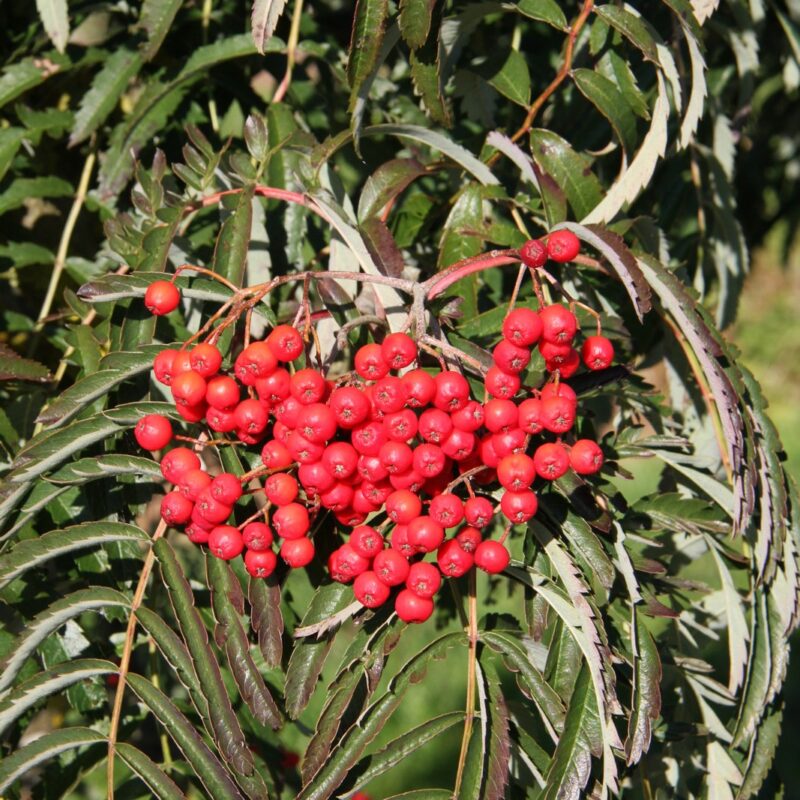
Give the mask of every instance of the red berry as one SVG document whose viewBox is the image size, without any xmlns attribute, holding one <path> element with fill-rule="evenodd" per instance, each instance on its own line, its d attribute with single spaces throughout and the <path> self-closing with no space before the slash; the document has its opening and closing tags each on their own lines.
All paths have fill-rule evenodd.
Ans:
<svg viewBox="0 0 800 800">
<path fill-rule="evenodd" d="M 492 366 L 487 372 L 484 378 L 484 384 L 489 394 L 496 398 L 512 398 L 519 390 L 521 386 L 521 381 L 517 374 L 510 374 L 503 371 L 498 366 Z"/>
<path fill-rule="evenodd" d="M 543 326 L 541 337 L 544 341 L 553 344 L 570 344 L 574 338 L 577 331 L 577 321 L 573 313 L 562 305 L 555 304 L 542 308 L 538 313 Z"/>
<path fill-rule="evenodd" d="M 354 366 L 357 373 L 363 378 L 367 380 L 377 380 L 386 376 L 389 370 L 389 365 L 383 356 L 381 345 L 375 344 L 367 344 L 360 348 L 356 353 L 354 359 Z"/>
<path fill-rule="evenodd" d="M 478 402 L 470 399 L 464 407 L 452 413 L 451 418 L 454 428 L 462 431 L 474 433 L 485 423 L 485 411 L 483 406 Z"/>
<path fill-rule="evenodd" d="M 259 578 L 266 578 L 270 576 L 275 569 L 277 564 L 277 558 L 274 552 L 268 549 L 260 550 L 248 549 L 244 556 L 244 562 L 246 570 L 252 577 Z"/>
<path fill-rule="evenodd" d="M 437 552 L 437 561 L 439 568 L 443 574 L 452 577 L 460 577 L 472 568 L 474 560 L 472 554 L 464 550 L 456 539 L 451 539 L 444 542 L 439 548 Z"/>
<path fill-rule="evenodd" d="M 548 480 L 554 480 L 559 478 L 565 474 L 569 468 L 570 462 L 569 456 L 563 445 L 555 443 L 546 443 L 539 446 L 534 454 L 533 458 L 537 474 L 541 477 Z"/>
<path fill-rule="evenodd" d="M 263 379 L 271 375 L 276 369 L 278 365 L 278 360 L 272 350 L 266 342 L 254 342 L 249 345 L 239 354 L 234 363 L 234 371 L 237 378 L 246 386 L 253 386 L 258 379 Z"/>
<path fill-rule="evenodd" d="M 462 462 L 473 453 L 477 444 L 477 440 L 475 434 L 466 431 L 455 429 L 445 441 L 441 445 L 442 452 L 448 457 L 457 462 Z M 443 471 L 442 476 L 446 475 Z"/>
<path fill-rule="evenodd" d="M 180 295 L 179 291 L 171 281 L 159 280 L 151 284 L 146 290 L 144 300 L 146 308 L 153 314 L 159 316 L 168 314 L 177 308 L 180 300 Z"/>
<path fill-rule="evenodd" d="M 558 434 L 562 434 L 571 429 L 575 422 L 576 408 L 576 404 L 572 401 L 564 397 L 557 397 L 553 396 L 542 399 L 542 414 L 541 418 L 544 426 L 547 430 Z"/>
<path fill-rule="evenodd" d="M 343 512 L 351 507 L 354 495 L 354 491 L 352 487 L 345 483 L 336 483 L 330 490 L 320 495 L 320 503 L 325 508 L 337 512 Z"/>
<path fill-rule="evenodd" d="M 293 461 L 292 456 L 286 445 L 274 439 L 267 442 L 262 449 L 261 456 L 262 463 L 268 468 L 275 469 L 280 469 L 289 466 Z"/>
<path fill-rule="evenodd" d="M 260 552 L 269 550 L 274 540 L 272 532 L 267 524 L 263 522 L 252 522 L 245 525 L 242 532 L 244 545 L 248 548 L 248 552 L 252 551 L 256 551 Z"/>
<path fill-rule="evenodd" d="M 381 581 L 374 571 L 370 570 L 366 570 L 357 576 L 354 582 L 353 587 L 354 594 L 357 600 L 363 605 L 368 608 L 376 608 L 382 605 L 388 600 L 390 593 L 390 587 Z"/>
<path fill-rule="evenodd" d="M 484 540 L 477 547 L 474 554 L 474 560 L 475 566 L 490 574 L 497 574 L 501 572 L 508 566 L 510 559 L 510 555 L 505 546 L 498 542 L 493 540 Z"/>
<path fill-rule="evenodd" d="M 604 458 L 603 453 L 597 442 L 589 439 L 579 439 L 572 445 L 569 456 L 570 463 L 572 467 L 578 474 L 585 475 L 594 474 L 600 471 L 604 462 Z"/>
<path fill-rule="evenodd" d="M 238 529 L 229 525 L 222 525 L 213 528 L 209 536 L 208 545 L 211 552 L 216 556 L 226 560 L 231 560 L 241 554 L 244 548 L 244 544 L 242 535 Z"/>
<path fill-rule="evenodd" d="M 511 522 L 518 524 L 526 522 L 533 517 L 538 509 L 538 500 L 536 494 L 529 489 L 521 491 L 508 491 L 502 496 L 500 506 L 503 513 Z"/>
<path fill-rule="evenodd" d="M 208 541 L 211 529 L 205 528 L 198 523 L 193 521 L 191 524 L 186 527 L 185 532 L 190 541 L 196 544 L 206 544 Z"/>
<path fill-rule="evenodd" d="M 568 230 L 559 230 L 550 234 L 547 240 L 547 254 L 550 259 L 559 263 L 564 263 L 572 261 L 576 258 L 580 251 L 580 241 L 576 235 Z"/>
<path fill-rule="evenodd" d="M 507 430 L 517 426 L 518 418 L 518 406 L 511 400 L 499 398 L 494 398 L 486 402 L 484 406 L 485 424 L 486 429 L 493 433 Z"/>
<path fill-rule="evenodd" d="M 373 456 L 359 455 L 357 470 L 359 475 L 363 480 L 374 482 L 381 481 L 387 477 L 389 473 L 383 465 L 378 456 Z"/>
<path fill-rule="evenodd" d="M 461 499 L 452 493 L 443 493 L 433 498 L 430 503 L 429 512 L 430 517 L 437 522 L 444 528 L 451 528 L 459 525 L 464 518 L 464 505 Z"/>
<path fill-rule="evenodd" d="M 338 428 L 334 413 L 328 406 L 322 403 L 313 403 L 304 407 L 299 411 L 297 429 L 307 440 L 316 444 L 323 444 L 333 438 Z"/>
<path fill-rule="evenodd" d="M 425 483 L 425 478 L 415 470 L 412 469 L 405 473 L 389 476 L 389 481 L 393 488 L 397 490 L 407 490 L 413 493 L 419 493 Z"/>
<path fill-rule="evenodd" d="M 349 543 L 358 554 L 366 558 L 373 558 L 384 549 L 385 543 L 382 536 L 372 527 L 367 525 L 362 525 L 354 528 L 350 534 Z"/>
<path fill-rule="evenodd" d="M 180 525 L 189 522 L 194 508 L 194 503 L 179 491 L 171 491 L 165 495 L 161 502 L 160 509 L 161 518 L 169 525 Z"/>
<path fill-rule="evenodd" d="M 441 585 L 441 573 L 434 565 L 428 562 L 419 562 L 411 565 L 406 583 L 407 588 L 420 597 L 427 598 L 431 598 L 439 589 Z"/>
<path fill-rule="evenodd" d="M 392 413 L 388 413 L 383 419 L 383 427 L 387 437 L 393 441 L 409 442 L 418 432 L 418 422 L 416 414 L 410 409 L 406 408 Z"/>
<path fill-rule="evenodd" d="M 432 615 L 434 608 L 434 602 L 430 599 L 420 597 L 408 589 L 403 589 L 398 595 L 395 601 L 395 609 L 400 619 L 408 623 L 421 623 L 425 621 Z"/>
<path fill-rule="evenodd" d="M 306 535 L 310 528 L 310 521 L 308 512 L 305 506 L 294 502 L 278 508 L 272 516 L 272 525 L 277 534 L 284 539 L 298 539 Z"/>
<path fill-rule="evenodd" d="M 298 482 L 293 476 L 286 473 L 276 473 L 267 478 L 265 484 L 265 493 L 268 500 L 275 505 L 280 506 L 285 506 L 292 502 L 297 498 L 298 492 Z"/>
<path fill-rule="evenodd" d="M 558 363 L 551 361 L 547 361 L 545 365 L 547 370 L 552 373 L 557 370 L 562 378 L 568 378 L 575 374 L 580 366 L 580 358 L 576 349 L 571 349 L 568 355 Z"/>
<path fill-rule="evenodd" d="M 435 406 L 439 409 L 450 412 L 458 411 L 466 405 L 470 398 L 470 389 L 466 378 L 458 372 L 452 371 L 445 371 L 436 375 L 434 379 L 436 390 L 433 400 Z"/>
<path fill-rule="evenodd" d="M 435 379 L 431 374 L 422 369 L 416 369 L 410 371 L 403 375 L 401 379 L 407 387 L 407 405 L 412 408 L 421 408 L 430 404 L 436 394 L 437 386 Z"/>
<path fill-rule="evenodd" d="M 315 553 L 315 548 L 313 542 L 307 538 L 303 537 L 298 539 L 286 540 L 281 544 L 280 555 L 290 568 L 301 568 L 310 564 L 314 557 Z"/>
<path fill-rule="evenodd" d="M 177 405 L 188 406 L 196 406 L 204 401 L 207 387 L 205 379 L 192 369 L 173 376 L 171 387 L 173 397 Z"/>
<path fill-rule="evenodd" d="M 138 444 L 143 448 L 150 451 L 160 450 L 172 440 L 173 432 L 170 420 L 162 415 L 154 414 L 149 414 L 139 420 L 134 430 L 134 434 Z"/>
<path fill-rule="evenodd" d="M 174 367 L 178 351 L 174 349 L 164 349 L 154 357 L 153 368 L 156 379 L 163 384 L 169 386 L 174 375 L 177 374 Z"/>
<path fill-rule="evenodd" d="M 614 348 L 612 342 L 604 336 L 590 336 L 584 342 L 581 352 L 581 358 L 589 370 L 599 370 L 604 369 L 610 366 L 614 359 Z"/>
<path fill-rule="evenodd" d="M 415 342 L 406 333 L 390 333 L 383 341 L 381 345 L 381 350 L 383 358 L 392 370 L 399 370 L 409 365 L 416 359 L 418 350 Z"/>
<path fill-rule="evenodd" d="M 339 426 L 346 429 L 353 429 L 368 419 L 371 409 L 369 400 L 363 392 L 355 387 L 341 387 L 333 390 L 330 397 L 329 406 L 333 413 Z"/>
<path fill-rule="evenodd" d="M 483 539 L 479 530 L 473 527 L 464 527 L 456 536 L 456 540 L 461 548 L 467 553 L 472 554 Z"/>
<path fill-rule="evenodd" d="M 407 390 L 406 386 L 400 378 L 395 376 L 387 376 L 377 381 L 372 388 L 372 401 L 377 409 L 385 414 L 397 412 L 401 410 L 405 405 L 407 394 Z"/>
<path fill-rule="evenodd" d="M 409 471 L 412 467 L 414 452 L 409 445 L 404 442 L 388 441 L 382 445 L 378 456 L 382 464 L 389 474 L 401 474 Z"/>
<path fill-rule="evenodd" d="M 287 447 L 291 455 L 292 460 L 296 461 L 301 464 L 309 464 L 319 461 L 324 452 L 324 445 L 312 442 L 305 438 L 302 434 L 297 431 L 290 431 L 287 440 Z M 277 428 L 278 423 L 275 423 L 274 430 Z"/>
<path fill-rule="evenodd" d="M 521 347 L 503 338 L 495 347 L 493 351 L 493 357 L 494 363 L 498 368 L 504 372 L 512 374 L 517 374 L 523 371 L 528 366 L 531 356 L 530 350 L 524 347 Z"/>
<path fill-rule="evenodd" d="M 251 399 L 247 399 L 240 402 L 233 413 L 237 428 L 251 436 L 257 436 L 265 430 L 268 422 L 268 414 L 262 405 L 258 400 Z"/>
<path fill-rule="evenodd" d="M 227 505 L 233 505 L 242 495 L 242 490 L 240 481 L 236 476 L 230 473 L 221 473 L 214 477 L 211 483 L 211 493 L 214 498 Z"/>
<path fill-rule="evenodd" d="M 574 390 L 569 384 L 562 382 L 557 383 L 551 382 L 544 385 L 539 393 L 542 401 L 551 397 L 559 397 L 567 399 L 573 404 L 577 406 L 577 395 Z"/>
<path fill-rule="evenodd" d="M 441 409 L 435 408 L 429 408 L 422 412 L 419 418 L 418 427 L 419 436 L 426 442 L 440 443 L 446 439 L 450 434 L 453 428 L 453 423 L 450 415 Z"/>
<path fill-rule="evenodd" d="M 331 554 L 328 561 L 328 567 L 332 579 L 337 582 L 346 583 L 352 580 L 358 575 L 366 571 L 369 567 L 370 563 L 368 559 L 358 554 L 350 544 L 345 543 Z"/>
<path fill-rule="evenodd" d="M 185 495 L 191 501 L 195 502 L 201 492 L 211 484 L 212 480 L 211 476 L 206 472 L 199 468 L 190 470 L 183 475 L 179 481 L 181 493 Z"/>
<path fill-rule="evenodd" d="M 276 405 L 289 397 L 291 385 L 289 372 L 283 368 L 277 368 L 274 372 L 263 378 L 258 378 L 255 382 L 255 387 L 259 400 L 270 405 Z"/>
<path fill-rule="evenodd" d="M 361 454 L 369 456 L 377 456 L 381 448 L 387 439 L 382 423 L 374 420 L 358 426 L 352 431 L 351 438 L 352 445 Z"/>
<path fill-rule="evenodd" d="M 526 445 L 526 433 L 520 428 L 511 428 L 511 429 L 492 435 L 492 444 L 495 454 L 501 459 L 509 454 L 524 452 Z"/>
<path fill-rule="evenodd" d="M 232 506 L 222 503 L 214 498 L 209 487 L 201 492 L 198 496 L 192 518 L 192 520 L 198 522 L 202 521 L 208 524 L 215 525 L 219 525 L 227 520 L 232 512 Z"/>
<path fill-rule="evenodd" d="M 520 249 L 519 254 L 522 261 L 525 265 L 531 268 L 538 268 L 544 266 L 547 260 L 547 251 L 541 240 L 528 240 Z"/>
<path fill-rule="evenodd" d="M 297 371 L 290 379 L 290 390 L 292 395 L 297 401 L 303 405 L 307 405 L 320 402 L 325 396 L 327 392 L 327 385 L 325 379 L 317 370 L 310 368 L 306 368 Z"/>
<path fill-rule="evenodd" d="M 292 327 L 288 325 L 279 325 L 271 331 L 266 340 L 267 344 L 276 358 L 281 362 L 289 362 L 294 360 L 302 354 L 304 348 L 302 338 L 298 332 Z"/>
<path fill-rule="evenodd" d="M 418 473 L 425 478 L 429 478 L 437 476 L 444 470 L 447 458 L 440 447 L 431 443 L 424 443 L 417 446 L 413 452 L 413 469 Z"/>
<path fill-rule="evenodd" d="M 389 517 L 395 522 L 402 525 L 406 525 L 421 514 L 422 508 L 422 503 L 419 497 L 411 491 L 405 490 L 398 490 L 389 495 L 386 501 L 386 511 Z"/>
<path fill-rule="evenodd" d="M 199 468 L 201 463 L 197 454 L 185 447 L 179 447 L 170 451 L 161 459 L 160 466 L 162 474 L 169 483 L 177 484 L 183 475 L 190 470 Z"/>
<path fill-rule="evenodd" d="M 468 525 L 481 529 L 487 526 L 493 517 L 494 512 L 494 508 L 492 504 L 487 498 L 481 497 L 472 497 L 465 502 L 465 518 Z"/>
<path fill-rule="evenodd" d="M 392 530 L 390 537 L 390 544 L 392 549 L 407 559 L 413 557 L 416 553 L 415 549 L 408 542 L 408 525 L 396 525 Z"/>
<path fill-rule="evenodd" d="M 193 348 L 190 352 L 190 360 L 191 368 L 204 378 L 209 378 L 215 375 L 219 370 L 222 363 L 222 355 L 217 347 L 208 343 L 200 343 Z"/>
<path fill-rule="evenodd" d="M 532 459 L 524 453 L 506 455 L 500 461 L 497 468 L 498 480 L 503 487 L 514 492 L 518 492 L 528 488 L 533 482 L 536 476 L 536 470 Z"/>
<path fill-rule="evenodd" d="M 549 364 L 560 365 L 567 362 L 573 349 L 570 343 L 556 344 L 542 340 L 539 342 L 538 349 L 543 359 Z"/>
<path fill-rule="evenodd" d="M 373 570 L 381 582 L 390 587 L 396 586 L 404 583 L 408 575 L 410 568 L 409 563 L 405 557 L 395 549 L 384 549 L 375 556 L 373 562 Z"/>
<path fill-rule="evenodd" d="M 205 398 L 206 402 L 212 407 L 219 410 L 228 411 L 236 407 L 240 398 L 240 391 L 237 382 L 229 376 L 222 375 L 213 377 L 208 381 Z"/>
<path fill-rule="evenodd" d="M 409 545 L 415 552 L 422 553 L 432 552 L 438 548 L 444 539 L 444 529 L 438 522 L 427 516 L 420 516 L 408 522 L 408 531 L 407 536 Z"/>
</svg>

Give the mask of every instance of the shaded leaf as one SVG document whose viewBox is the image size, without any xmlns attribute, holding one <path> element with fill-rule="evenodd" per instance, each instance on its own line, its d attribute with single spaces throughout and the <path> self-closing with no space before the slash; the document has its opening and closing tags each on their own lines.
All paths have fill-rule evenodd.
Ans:
<svg viewBox="0 0 800 800">
<path fill-rule="evenodd" d="M 431 26 L 433 9 L 437 0 L 400 0 L 400 12 L 398 20 L 401 33 L 404 41 L 413 49 L 420 48 L 428 38 Z"/>
<path fill-rule="evenodd" d="M 378 60 L 385 31 L 385 25 L 388 12 L 388 0 L 356 0 L 350 44 L 348 50 L 347 77 L 351 90 L 349 111 L 353 111 L 362 84 L 372 72 Z"/>
<path fill-rule="evenodd" d="M 365 183 L 360 195 L 358 205 L 358 218 L 362 223 L 369 218 L 379 215 L 384 207 L 407 188 L 412 182 L 426 173 L 424 165 L 414 158 L 392 159 L 380 165 L 369 177 Z"/>
<path fill-rule="evenodd" d="M 284 623 L 281 608 L 281 588 L 278 581 L 250 578 L 249 583 L 248 598 L 251 609 L 250 622 L 252 628 L 258 637 L 259 648 L 266 663 L 269 667 L 277 667 L 281 665 L 283 653 L 283 639 Z"/>
<path fill-rule="evenodd" d="M 612 81 L 596 70 L 586 69 L 574 69 L 571 75 L 581 93 L 588 99 L 609 122 L 626 152 L 633 152 L 636 144 L 636 122 L 634 114 L 621 91 L 619 91 Z"/>
<path fill-rule="evenodd" d="M 526 16 L 549 24 L 561 30 L 566 30 L 568 26 L 566 17 L 559 3 L 555 0 L 520 0 L 517 4 L 517 10 Z"/>
<path fill-rule="evenodd" d="M 182 0 L 143 0 L 140 16 L 140 24 L 147 34 L 147 44 L 142 49 L 142 54 L 145 61 L 151 60 L 157 53 L 171 27 L 178 10 L 182 4 Z"/>
<path fill-rule="evenodd" d="M 526 58 L 517 50 L 511 49 L 507 53 L 504 61 L 492 69 L 491 73 L 483 75 L 490 85 L 506 98 L 519 105 L 526 106 L 530 105 L 531 89 L 531 81 Z"/>
<path fill-rule="evenodd" d="M 287 0 L 253 0 L 251 19 L 252 37 L 258 52 L 264 55 L 267 40 L 272 37 L 277 24 L 285 8 Z"/>
<path fill-rule="evenodd" d="M 50 372 L 46 366 L 36 361 L 19 356 L 15 351 L 3 344 L 0 344 L 0 381 L 20 380 L 28 382 L 44 383 L 51 380 Z"/>
<path fill-rule="evenodd" d="M 662 674 L 661 663 L 656 644 L 650 633 L 637 617 L 635 608 L 632 616 L 635 624 L 635 639 L 636 651 L 634 657 L 633 698 L 625 749 L 628 765 L 636 764 L 649 749 L 653 724 L 659 717 L 661 706 L 661 697 L 660 686 Z"/>
<path fill-rule="evenodd" d="M 137 748 L 124 742 L 116 743 L 115 750 L 117 755 L 132 771 L 136 773 L 158 800 L 180 800 L 185 797 L 175 782 L 154 762 L 147 755 Z"/>
</svg>

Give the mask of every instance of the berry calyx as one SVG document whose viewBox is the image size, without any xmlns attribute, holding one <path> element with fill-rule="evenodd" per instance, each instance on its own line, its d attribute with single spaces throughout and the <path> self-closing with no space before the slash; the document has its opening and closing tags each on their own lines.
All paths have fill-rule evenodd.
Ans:
<svg viewBox="0 0 800 800">
<path fill-rule="evenodd" d="M 520 248 L 519 252 L 520 258 L 525 265 L 531 268 L 540 268 L 546 263 L 548 255 L 548 250 L 541 240 L 529 240 Z"/>
</svg>

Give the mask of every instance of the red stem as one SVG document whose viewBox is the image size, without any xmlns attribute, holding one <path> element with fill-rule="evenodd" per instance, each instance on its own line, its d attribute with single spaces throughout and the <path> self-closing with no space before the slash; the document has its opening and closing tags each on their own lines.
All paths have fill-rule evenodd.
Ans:
<svg viewBox="0 0 800 800">
<path fill-rule="evenodd" d="M 484 254 L 459 261 L 444 272 L 436 275 L 425 283 L 427 299 L 432 299 L 440 295 L 448 288 L 455 283 L 471 274 L 487 269 L 513 264 L 520 262 L 518 250 L 507 250 L 493 251 L 489 254 Z"/>
</svg>

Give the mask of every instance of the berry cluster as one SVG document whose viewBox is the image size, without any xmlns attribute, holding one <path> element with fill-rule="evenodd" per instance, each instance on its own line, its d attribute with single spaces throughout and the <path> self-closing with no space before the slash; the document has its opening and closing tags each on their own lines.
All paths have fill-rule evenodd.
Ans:
<svg viewBox="0 0 800 800">
<path fill-rule="evenodd" d="M 262 467 L 240 476 L 225 472 L 211 476 L 194 450 L 177 445 L 161 458 L 162 475 L 174 487 L 161 502 L 161 518 L 171 526 L 183 526 L 191 542 L 206 544 L 214 555 L 228 560 L 244 553 L 245 568 L 253 577 L 267 578 L 277 566 L 277 552 L 291 568 L 307 566 L 315 556 L 314 530 L 326 511 L 350 534 L 327 558 L 332 580 L 353 584 L 354 595 L 365 607 L 376 608 L 394 596 L 395 611 L 405 621 L 422 622 L 431 616 L 443 577 L 460 577 L 475 567 L 494 574 L 506 569 L 510 557 L 504 541 L 512 525 L 526 523 L 538 511 L 535 483 L 556 480 L 571 467 L 579 474 L 594 474 L 603 466 L 603 453 L 590 439 L 564 440 L 575 424 L 578 397 L 565 380 L 582 365 L 591 370 L 607 368 L 615 356 L 611 342 L 600 334 L 586 338 L 579 352 L 574 346 L 578 325 L 574 312 L 561 304 L 549 304 L 536 311 L 519 306 L 504 318 L 501 341 L 493 349 L 494 364 L 483 377 L 484 402 L 474 398 L 470 382 L 458 370 L 422 368 L 417 343 L 405 333 L 393 333 L 356 351 L 353 371 L 333 382 L 315 368 L 293 365 L 306 352 L 302 337 L 292 326 L 277 325 L 265 339 L 245 345 L 226 372 L 223 353 L 208 341 L 186 349 L 161 351 L 153 363 L 156 379 L 170 388 L 178 413 L 189 423 L 200 423 L 227 438 L 224 443 L 260 447 Z M 175 438 L 168 418 L 150 414 L 138 422 L 134 435 L 143 449 L 163 450 Z M 145 301 L 154 314 L 169 313 L 180 301 L 172 283 L 161 281 L 150 285 Z M 529 364 L 533 346 L 541 353 L 550 376 L 542 388 L 523 387 L 521 375 Z M 265 504 L 239 524 L 232 522 L 234 507 L 243 497 L 260 494 Z M 499 510 L 506 522 L 500 540 L 488 537 Z M 520 253 L 525 261 L 543 245 L 534 240 Z"/>
</svg>

